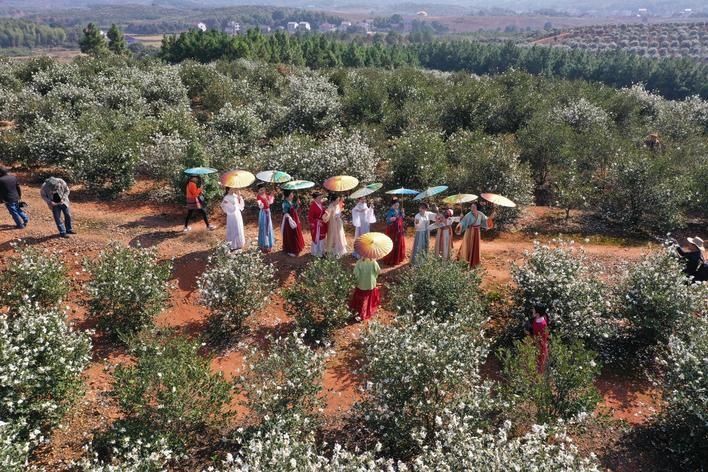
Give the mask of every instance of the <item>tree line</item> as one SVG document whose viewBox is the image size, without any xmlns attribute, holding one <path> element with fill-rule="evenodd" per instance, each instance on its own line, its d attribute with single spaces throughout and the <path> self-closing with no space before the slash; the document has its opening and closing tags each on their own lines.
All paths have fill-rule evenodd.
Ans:
<svg viewBox="0 0 708 472">
<path fill-rule="evenodd" d="M 233 37 L 221 32 L 191 30 L 176 36 L 165 37 L 161 49 L 161 57 L 168 62 L 175 63 L 190 59 L 206 63 L 214 60 L 246 58 L 274 63 L 284 63 L 313 68 L 350 67 L 387 67 L 418 66 L 445 71 L 464 71 L 477 74 L 495 74 L 514 69 L 552 77 L 597 81 L 615 87 L 627 87 L 637 83 L 644 83 L 648 89 L 653 90 L 670 99 L 679 99 L 694 95 L 708 98 L 708 65 L 687 59 L 648 59 L 621 51 L 599 53 L 577 50 L 565 50 L 539 46 L 514 45 L 511 41 L 504 44 L 486 44 L 468 40 L 440 41 L 416 44 L 388 44 L 384 36 L 373 42 L 354 41 L 344 42 L 334 37 L 319 34 L 291 35 L 281 32 L 266 36 L 256 31 L 250 31 L 245 35 Z"/>
<path fill-rule="evenodd" d="M 57 28 L 39 24 L 24 20 L 8 19 L 0 19 L 0 48 L 28 48 L 57 46 L 63 44 L 67 38 L 66 32 L 61 28 Z"/>
</svg>

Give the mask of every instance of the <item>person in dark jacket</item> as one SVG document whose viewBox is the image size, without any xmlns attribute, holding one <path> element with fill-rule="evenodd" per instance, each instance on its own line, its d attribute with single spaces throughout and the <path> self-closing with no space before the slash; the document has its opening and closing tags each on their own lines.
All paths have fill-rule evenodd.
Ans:
<svg viewBox="0 0 708 472">
<path fill-rule="evenodd" d="M 704 249 L 704 241 L 697 236 L 692 238 L 690 236 L 687 240 L 691 246 L 689 250 L 684 250 L 678 243 L 676 247 L 678 253 L 684 260 L 686 264 L 684 271 L 688 277 L 692 277 L 695 282 L 701 282 L 708 281 L 708 265 L 705 260 L 703 253 Z"/>
<path fill-rule="evenodd" d="M 40 191 L 40 195 L 52 212 L 60 236 L 66 238 L 70 234 L 75 234 L 72 225 L 72 217 L 69 197 L 70 191 L 66 182 L 62 179 L 54 177 L 49 177 L 43 184 Z M 62 221 L 62 214 L 65 219 Z"/>
<path fill-rule="evenodd" d="M 22 230 L 29 222 L 29 216 L 23 210 L 20 205 L 21 195 L 21 188 L 15 175 L 9 173 L 6 168 L 0 166 L 0 202 L 4 203 L 10 214 L 17 228 Z"/>
</svg>

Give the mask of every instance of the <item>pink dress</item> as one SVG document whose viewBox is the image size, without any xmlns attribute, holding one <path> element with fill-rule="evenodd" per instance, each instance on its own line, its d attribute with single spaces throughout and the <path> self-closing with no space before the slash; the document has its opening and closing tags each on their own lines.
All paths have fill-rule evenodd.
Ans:
<svg viewBox="0 0 708 472">
<path fill-rule="evenodd" d="M 538 317 L 533 319 L 532 328 L 532 333 L 537 342 L 538 350 L 538 372 L 544 372 L 548 357 L 548 339 L 549 337 L 547 317 Z"/>
</svg>

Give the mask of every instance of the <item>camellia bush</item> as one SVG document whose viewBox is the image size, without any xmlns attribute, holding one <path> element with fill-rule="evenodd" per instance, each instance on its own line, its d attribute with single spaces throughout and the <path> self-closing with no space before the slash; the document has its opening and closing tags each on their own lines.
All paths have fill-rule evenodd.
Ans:
<svg viewBox="0 0 708 472">
<path fill-rule="evenodd" d="M 469 264 L 430 256 L 424 259 L 422 263 L 413 268 L 406 269 L 396 283 L 391 285 L 389 292 L 390 306 L 399 313 L 415 317 L 422 313 L 440 320 L 455 318 L 463 320 L 471 327 L 479 329 L 485 320 L 486 310 L 480 287 L 481 275 L 479 271 L 469 269 Z"/>
<path fill-rule="evenodd" d="M 171 263 L 159 261 L 156 250 L 140 248 L 131 248 L 114 243 L 104 250 L 96 260 L 86 262 L 86 268 L 92 277 L 86 286 L 89 297 L 89 307 L 91 316 L 98 318 L 100 326 L 114 336 L 129 336 L 153 324 L 154 317 L 162 311 L 168 298 L 168 280 L 171 274 Z"/>
<path fill-rule="evenodd" d="M 2 466 L 24 461 L 21 456 L 42 441 L 45 434 L 60 421 L 83 390 L 82 373 L 90 361 L 91 342 L 87 334 L 73 331 L 68 325 L 65 314 L 53 308 L 47 308 L 31 304 L 22 304 L 12 315 L 0 314 L 0 437 L 5 440 L 0 446 L 0 455 L 7 455 L 8 460 Z"/>
<path fill-rule="evenodd" d="M 58 305 L 66 296 L 70 289 L 70 285 L 66 273 L 66 268 L 63 263 L 58 257 L 30 248 L 20 250 L 18 256 L 10 259 L 0 275 L 0 304 L 9 307 L 11 311 L 16 311 L 22 304 L 34 304 L 47 308 Z"/>
<path fill-rule="evenodd" d="M 539 304 L 547 308 L 551 334 L 564 339 L 580 339 L 590 346 L 597 345 L 614 334 L 614 326 L 608 316 L 610 305 L 611 293 L 595 275 L 601 272 L 578 250 L 573 250 L 572 246 L 562 243 L 555 248 L 535 242 L 533 251 L 526 254 L 526 262 L 520 266 L 513 265 L 512 276 L 517 286 L 515 296 L 517 309 L 516 314 L 521 325 L 528 320 L 533 306 Z"/>
<path fill-rule="evenodd" d="M 501 350 L 500 358 L 503 365 L 502 370 L 506 382 L 503 388 L 510 403 L 509 415 L 515 417 L 523 416 L 526 412 L 538 423 L 548 423 L 557 418 L 569 419 L 578 415 L 592 413 L 601 397 L 594 385 L 601 369 L 595 354 L 587 349 L 578 341 L 567 343 L 560 338 L 549 338 L 549 357 L 542 371 L 539 370 L 539 348 L 535 339 L 529 337 L 523 341 L 517 341 L 512 349 Z"/>
<path fill-rule="evenodd" d="M 348 307 L 349 297 L 355 285 L 353 272 L 336 259 L 324 258 L 312 260 L 299 276 L 295 284 L 283 291 L 286 313 L 293 318 L 308 339 L 319 340 L 327 339 L 332 335 L 333 331 L 346 325 L 354 316 Z"/>
<path fill-rule="evenodd" d="M 699 297 L 706 295 L 705 290 L 689 284 L 686 275 L 682 272 L 683 264 L 671 249 L 667 249 L 649 255 L 639 262 L 630 266 L 622 288 L 621 307 L 622 314 L 631 321 L 635 330 L 635 338 L 642 344 L 650 346 L 668 341 L 677 323 L 690 316 L 698 305 Z"/>
<path fill-rule="evenodd" d="M 434 432 L 444 426 L 440 420 L 448 409 L 459 408 L 481 427 L 486 424 L 497 406 L 492 394 L 492 384 L 481 379 L 479 368 L 487 355 L 487 345 L 478 331 L 468 328 L 463 320 L 453 318 L 441 321 L 431 316 L 423 316 L 416 319 L 385 326 L 376 323 L 362 338 L 362 357 L 364 364 L 360 372 L 364 379 L 363 400 L 356 408 L 368 430 L 383 445 L 385 452 L 397 458 L 408 458 L 420 451 L 421 445 L 415 441 L 413 432 L 424 430 L 432 440 Z"/>
<path fill-rule="evenodd" d="M 209 321 L 209 330 L 213 337 L 220 339 L 230 336 L 240 330 L 245 319 L 265 306 L 275 287 L 273 266 L 265 262 L 261 253 L 256 250 L 248 250 L 232 253 L 227 245 L 220 245 L 209 259 L 206 271 L 199 277 L 198 282 L 201 303 L 212 311 Z"/>
<path fill-rule="evenodd" d="M 688 319 L 677 333 L 669 337 L 666 354 L 660 359 L 665 371 L 664 384 L 664 397 L 667 403 L 664 415 L 666 437 L 681 467 L 690 470 L 701 467 L 708 452 L 708 428 L 706 428 L 706 417 L 708 417 L 708 321 L 707 312 L 698 317 Z"/>
<path fill-rule="evenodd" d="M 598 460 L 592 455 L 586 458 L 581 456 L 577 448 L 562 427 L 554 428 L 546 426 L 534 425 L 530 432 L 520 437 L 512 437 L 510 433 L 512 424 L 508 420 L 496 433 L 487 433 L 479 430 L 474 418 L 470 419 L 453 413 L 444 421 L 445 427 L 435 432 L 433 444 L 413 460 L 411 469 L 416 472 L 429 472 L 467 470 L 488 472 L 505 470 L 566 472 L 570 470 L 580 472 L 600 472 Z M 427 436 L 422 436 L 421 441 L 428 442 Z"/>
<path fill-rule="evenodd" d="M 212 372 L 209 359 L 199 354 L 200 343 L 169 335 L 161 337 L 152 335 L 135 337 L 131 349 L 136 358 L 135 364 L 116 366 L 113 393 L 125 416 L 123 421 L 129 434 L 142 430 L 158 438 L 166 438 L 172 447 L 181 448 L 214 431 L 226 418 L 225 408 L 230 398 L 231 387 L 223 378 L 223 374 Z M 113 426 L 111 436 L 121 432 L 121 423 Z M 135 431 L 131 431 L 130 424 L 136 427 Z M 104 437 L 100 442 L 106 442 Z"/>
<path fill-rule="evenodd" d="M 313 429 L 319 415 L 319 411 L 324 405 L 321 394 L 322 386 L 321 382 L 326 360 L 332 353 L 328 351 L 315 351 L 304 342 L 304 332 L 294 332 L 282 337 L 271 340 L 266 352 L 254 346 L 249 348 L 244 363 L 248 368 L 236 381 L 236 391 L 246 397 L 244 404 L 254 417 L 254 422 L 261 429 L 271 424 L 277 423 L 283 426 L 289 423 L 293 429 Z"/>
<path fill-rule="evenodd" d="M 286 97 L 285 103 L 288 108 L 288 113 L 286 117 L 286 130 L 291 131 L 320 132 L 328 130 L 338 124 L 341 106 L 336 87 L 324 77 L 315 73 L 290 76 L 289 90 Z"/>
</svg>

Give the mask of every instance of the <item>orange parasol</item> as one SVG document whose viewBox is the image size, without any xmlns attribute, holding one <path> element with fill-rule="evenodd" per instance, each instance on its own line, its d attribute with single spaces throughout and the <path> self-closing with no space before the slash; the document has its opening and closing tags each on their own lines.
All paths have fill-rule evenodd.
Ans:
<svg viewBox="0 0 708 472">
<path fill-rule="evenodd" d="M 359 183 L 358 179 L 351 176 L 341 175 L 332 177 L 326 180 L 323 185 L 328 190 L 336 192 L 344 192 L 352 189 L 356 187 Z"/>
<path fill-rule="evenodd" d="M 220 179 L 221 184 L 225 187 L 232 188 L 244 188 L 250 186 L 255 180 L 255 176 L 251 173 L 247 171 L 243 170 L 234 170 L 226 173 L 221 176 Z"/>
<path fill-rule="evenodd" d="M 482 193 L 481 196 L 484 199 L 494 204 L 505 207 L 516 207 L 515 203 L 509 199 L 500 195 L 491 193 Z"/>
<path fill-rule="evenodd" d="M 378 232 L 369 232 L 357 238 L 354 243 L 354 249 L 361 257 L 369 259 L 379 259 L 384 257 L 392 251 L 393 247 L 393 241 L 385 234 Z"/>
</svg>

